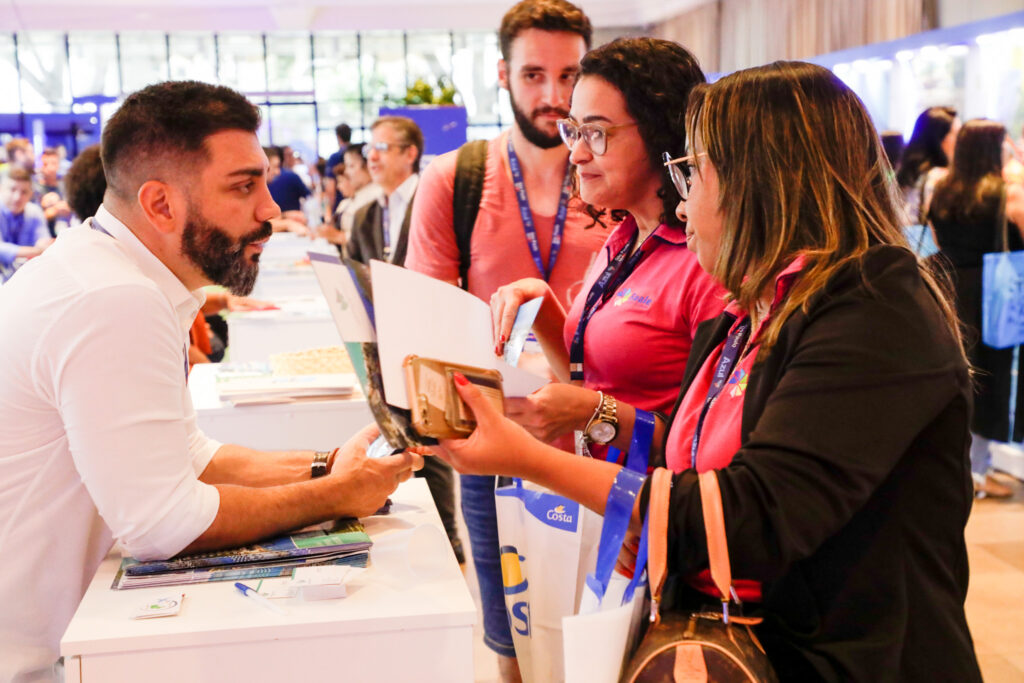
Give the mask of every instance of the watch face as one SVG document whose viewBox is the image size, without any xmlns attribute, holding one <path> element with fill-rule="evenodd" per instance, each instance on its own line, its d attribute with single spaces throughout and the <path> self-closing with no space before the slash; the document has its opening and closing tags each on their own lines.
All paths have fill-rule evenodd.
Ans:
<svg viewBox="0 0 1024 683">
<path fill-rule="evenodd" d="M 616 431 L 616 427 L 610 423 L 602 421 L 598 421 L 591 425 L 588 431 L 588 435 L 592 441 L 601 444 L 607 444 L 615 437 Z"/>
</svg>

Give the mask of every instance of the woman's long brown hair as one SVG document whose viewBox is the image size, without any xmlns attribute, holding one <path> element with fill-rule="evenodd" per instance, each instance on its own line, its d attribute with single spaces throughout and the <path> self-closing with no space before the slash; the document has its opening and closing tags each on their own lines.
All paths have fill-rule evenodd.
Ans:
<svg viewBox="0 0 1024 683">
<path fill-rule="evenodd" d="M 747 312 L 773 288 L 776 276 L 801 253 L 806 259 L 805 268 L 760 339 L 762 359 L 777 340 L 781 326 L 798 308 L 806 311 L 809 302 L 843 266 L 861 258 L 870 247 L 884 243 L 907 248 L 901 225 L 900 200 L 872 122 L 859 98 L 826 68 L 802 62 L 779 62 L 734 73 L 712 84 L 697 86 L 691 94 L 687 115 L 688 138 L 696 151 L 705 151 L 718 174 L 724 223 L 718 257 L 711 273 Z M 939 304 L 955 339 L 961 340 L 956 314 L 946 287 L 928 265 L 920 263 L 921 274 Z"/>
</svg>

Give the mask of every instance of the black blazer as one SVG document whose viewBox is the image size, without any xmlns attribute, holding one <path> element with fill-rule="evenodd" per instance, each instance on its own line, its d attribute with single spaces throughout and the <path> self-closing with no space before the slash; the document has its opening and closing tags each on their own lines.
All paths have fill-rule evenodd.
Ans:
<svg viewBox="0 0 1024 683">
<path fill-rule="evenodd" d="M 860 261 L 843 269 L 811 302 L 807 312 L 796 312 L 783 326 L 777 343 L 751 372 L 743 408 L 740 449 L 729 466 L 719 472 L 733 577 L 763 581 L 763 622 L 758 632 L 782 681 L 981 681 L 963 607 L 969 579 L 964 529 L 973 499 L 969 461 L 971 390 L 967 368 L 934 299 L 920 277 L 914 257 L 905 249 L 876 245 Z M 669 534 L 669 570 L 679 575 L 707 567 L 708 563 L 696 473 L 690 469 L 674 477 Z M 698 327 L 681 392 L 725 336 L 734 318 L 726 313 Z"/>
<path fill-rule="evenodd" d="M 372 201 L 358 209 L 353 219 L 353 228 L 345 249 L 348 256 L 354 260 L 368 264 L 371 259 L 384 260 L 384 251 L 382 225 L 382 207 L 378 201 Z M 411 215 L 415 197 L 415 192 L 407 205 L 398 241 L 393 247 L 393 257 L 390 262 L 399 266 L 403 265 L 406 256 Z"/>
</svg>

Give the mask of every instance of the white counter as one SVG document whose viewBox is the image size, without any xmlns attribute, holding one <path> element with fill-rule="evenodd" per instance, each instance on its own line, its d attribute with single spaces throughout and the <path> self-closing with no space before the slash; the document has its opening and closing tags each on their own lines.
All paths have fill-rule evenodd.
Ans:
<svg viewBox="0 0 1024 683">
<path fill-rule="evenodd" d="M 411 529 L 426 524 L 442 528 L 424 479 L 413 479 L 401 485 L 393 495 L 392 514 L 363 520 L 374 543 L 369 569 L 348 584 L 348 597 L 307 603 L 298 597 L 274 601 L 288 611 L 287 616 L 272 612 L 239 595 L 230 581 L 172 587 L 114 591 L 109 588 L 121 558 L 109 556 L 98 570 L 60 643 L 68 683 L 164 682 L 177 681 L 222 683 L 226 681 L 394 681 L 443 682 L 472 681 L 473 627 L 477 614 L 467 587 L 442 530 L 438 535 L 441 561 L 427 577 L 413 573 L 407 562 L 407 540 Z M 176 592 L 187 594 L 178 616 L 142 620 L 128 618 L 144 602 Z"/>
</svg>

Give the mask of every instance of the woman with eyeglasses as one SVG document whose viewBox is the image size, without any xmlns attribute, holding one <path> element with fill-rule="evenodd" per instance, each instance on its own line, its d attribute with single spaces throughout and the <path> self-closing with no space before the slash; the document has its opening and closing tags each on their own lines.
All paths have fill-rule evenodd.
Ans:
<svg viewBox="0 0 1024 683">
<path fill-rule="evenodd" d="M 705 593 L 701 579 L 708 557 L 697 472 L 717 471 L 733 575 L 752 582 L 757 595 L 745 612 L 765 619 L 755 630 L 781 681 L 981 681 L 964 610 L 968 573 L 964 528 L 973 501 L 968 449 L 971 382 L 953 305 L 925 263 L 914 256 L 902 236 L 900 199 L 871 120 L 859 98 L 826 68 L 798 62 L 779 62 L 732 74 L 692 92 L 686 118 L 692 153 L 682 160 L 693 165 L 688 195 L 679 210 L 686 219 L 687 245 L 732 298 L 723 314 L 699 327 L 665 445 L 665 461 L 672 471 L 667 568 L 675 583 L 674 604 L 689 608 L 721 603 Z M 619 465 L 570 455 L 542 444 L 492 408 L 466 379 L 456 376 L 456 387 L 479 423 L 469 439 L 444 441 L 440 455 L 460 471 L 525 477 L 602 513 Z M 650 481 L 637 497 L 632 528 L 638 531 L 650 497 Z"/>
<path fill-rule="evenodd" d="M 508 415 L 541 440 L 548 441 L 580 431 L 594 454 L 604 456 L 608 444 L 624 450 L 629 447 L 638 408 L 642 419 L 653 420 L 659 435 L 675 398 L 697 324 L 720 313 L 724 305 L 724 292 L 701 270 L 693 254 L 687 250 L 684 223 L 673 213 L 679 198 L 661 162 L 666 149 L 679 154 L 686 148 L 682 119 L 688 92 L 705 79 L 694 57 L 680 45 L 662 39 L 620 39 L 588 53 L 581 61 L 579 78 L 572 93 L 570 116 L 558 124 L 576 170 L 579 196 L 591 206 L 606 207 L 622 220 L 601 249 L 568 313 L 542 279 L 524 279 L 500 288 L 491 299 L 497 353 L 501 354 L 520 304 L 536 297 L 545 297 L 533 329 L 559 381 L 524 399 L 507 399 Z"/>
</svg>

